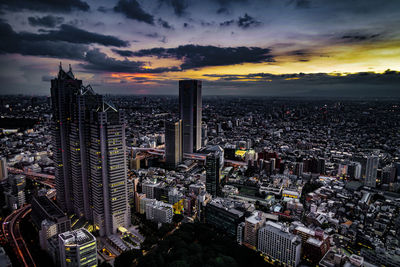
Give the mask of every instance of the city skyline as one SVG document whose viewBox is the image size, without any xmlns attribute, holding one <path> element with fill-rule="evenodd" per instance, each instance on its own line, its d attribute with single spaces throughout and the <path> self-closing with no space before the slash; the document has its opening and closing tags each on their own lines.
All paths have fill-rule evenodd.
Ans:
<svg viewBox="0 0 400 267">
<path fill-rule="evenodd" d="M 333 1 L 297 0 L 277 1 L 251 0 L 163 1 L 141 1 L 133 0 L 99 1 L 85 0 L 48 2 L 43 0 L 29 1 L 20 0 L 12 2 L 0 1 L 0 29 L 5 41 L 0 44 L 0 62 L 3 67 L 0 76 L 2 83 L 1 94 L 48 95 L 48 82 L 57 74 L 54 70 L 61 60 L 65 66 L 71 63 L 76 74 L 103 94 L 178 95 L 177 81 L 181 79 L 201 79 L 204 85 L 203 95 L 237 95 L 351 97 L 398 97 L 399 71 L 399 1 L 386 0 L 381 4 L 371 1 Z"/>
<path fill-rule="evenodd" d="M 400 0 L 27 0 L 0 0 L 0 195 L 0 266 L 126 267 L 229 266 L 347 267 L 400 266 Z"/>
</svg>

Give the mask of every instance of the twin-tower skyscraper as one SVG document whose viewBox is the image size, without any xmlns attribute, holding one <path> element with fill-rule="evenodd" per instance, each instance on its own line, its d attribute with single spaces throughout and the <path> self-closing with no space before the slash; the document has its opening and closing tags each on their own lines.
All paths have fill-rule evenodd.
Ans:
<svg viewBox="0 0 400 267">
<path fill-rule="evenodd" d="M 57 202 L 65 212 L 72 213 L 91 221 L 102 236 L 110 235 L 117 232 L 118 227 L 126 227 L 130 225 L 130 208 L 128 203 L 127 170 L 125 130 L 126 126 L 124 113 L 116 108 L 112 103 L 103 96 L 95 93 L 90 86 L 83 86 L 82 81 L 75 78 L 70 67 L 68 72 L 64 71 L 61 66 L 57 78 L 51 80 L 52 116 L 53 153 L 55 164 L 55 173 L 57 196 Z"/>
</svg>

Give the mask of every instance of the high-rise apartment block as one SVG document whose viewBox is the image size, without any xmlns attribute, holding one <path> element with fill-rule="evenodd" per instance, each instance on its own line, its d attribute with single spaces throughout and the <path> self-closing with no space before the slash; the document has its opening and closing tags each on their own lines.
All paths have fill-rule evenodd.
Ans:
<svg viewBox="0 0 400 267">
<path fill-rule="evenodd" d="M 280 224 L 269 221 L 267 221 L 264 227 L 259 230 L 258 239 L 258 249 L 264 254 L 278 261 L 284 265 L 293 267 L 297 266 L 300 262 L 301 244 L 301 240 L 298 236 L 293 234 L 289 232 L 288 228 L 287 228 Z"/>
<path fill-rule="evenodd" d="M 172 223 L 173 213 L 173 206 L 170 204 L 165 203 L 161 201 L 155 201 L 152 203 L 150 203 L 146 205 L 146 219 L 160 223 Z"/>
<path fill-rule="evenodd" d="M 244 243 L 248 246 L 252 248 L 256 248 L 257 247 L 258 239 L 258 232 L 261 227 L 262 227 L 266 220 L 266 217 L 264 213 L 260 211 L 255 210 L 252 215 L 246 218 L 245 221 L 244 235 L 243 242 Z"/>
</svg>

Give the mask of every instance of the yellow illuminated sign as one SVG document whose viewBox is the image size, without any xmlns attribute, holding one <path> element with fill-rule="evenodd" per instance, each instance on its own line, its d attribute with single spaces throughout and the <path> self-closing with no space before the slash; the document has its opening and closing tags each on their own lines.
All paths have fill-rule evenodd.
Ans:
<svg viewBox="0 0 400 267">
<path fill-rule="evenodd" d="M 236 156 L 244 157 L 244 155 L 245 155 L 247 151 L 245 150 L 236 150 L 235 155 Z"/>
</svg>

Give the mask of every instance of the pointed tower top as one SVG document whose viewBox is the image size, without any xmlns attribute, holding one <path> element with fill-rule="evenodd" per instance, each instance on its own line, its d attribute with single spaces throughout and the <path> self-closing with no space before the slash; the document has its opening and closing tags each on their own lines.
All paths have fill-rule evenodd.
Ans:
<svg viewBox="0 0 400 267">
<path fill-rule="evenodd" d="M 62 62 L 60 60 L 59 70 L 62 70 Z"/>
<path fill-rule="evenodd" d="M 72 68 L 70 63 L 69 66 L 69 71 L 72 72 Z"/>
</svg>

